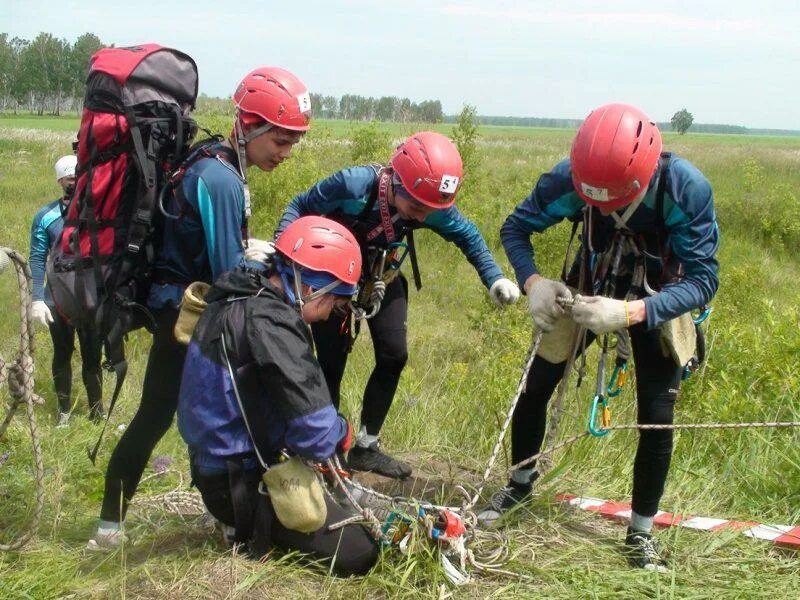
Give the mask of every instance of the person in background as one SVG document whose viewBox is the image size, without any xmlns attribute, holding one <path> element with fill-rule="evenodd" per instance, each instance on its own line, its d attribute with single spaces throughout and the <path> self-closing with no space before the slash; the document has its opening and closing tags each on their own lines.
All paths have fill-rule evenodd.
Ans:
<svg viewBox="0 0 800 600">
<path fill-rule="evenodd" d="M 475 269 L 494 304 L 504 306 L 516 302 L 520 294 L 516 285 L 504 277 L 478 228 L 454 206 L 463 175 L 463 165 L 458 149 L 450 139 L 436 132 L 420 132 L 412 135 L 397 148 L 388 165 L 355 166 L 335 173 L 294 198 L 285 209 L 277 230 L 278 234 L 297 218 L 306 215 L 324 215 L 345 224 L 358 240 L 364 255 L 361 294 L 356 307 L 367 320 L 375 353 L 375 366 L 365 387 L 358 436 L 346 460 L 350 470 L 374 472 L 391 478 L 404 479 L 411 475 L 411 466 L 381 451 L 379 434 L 390 409 L 408 354 L 407 338 L 408 284 L 398 267 L 408 253 L 418 290 L 421 286 L 413 244 L 413 231 L 420 228 L 430 229 L 459 248 Z M 339 406 L 341 384 L 352 340 L 349 325 L 351 311 L 342 311 L 311 325 L 319 359 L 335 406 Z"/>
<path fill-rule="evenodd" d="M 686 159 L 662 152 L 662 137 L 656 125 L 639 108 L 617 102 L 597 108 L 584 120 L 574 139 L 569 157 L 541 176 L 530 195 L 519 204 L 501 227 L 501 241 L 529 302 L 529 311 L 537 327 L 545 333 L 512 420 L 512 464 L 518 463 L 539 452 L 544 437 L 548 401 L 564 373 L 573 324 L 588 331 L 587 346 L 594 337 L 621 331 L 629 337 L 635 366 L 637 412 L 639 424 L 672 424 L 685 362 L 686 348 L 676 352 L 675 340 L 691 338 L 668 333 L 681 321 L 694 334 L 690 311 L 706 306 L 714 296 L 719 286 L 717 253 L 720 238 L 711 186 L 701 172 Z M 673 447 L 673 430 L 641 430 L 633 466 L 632 511 L 625 541 L 627 557 L 634 566 L 661 572 L 667 568 L 651 531 L 667 479 Z M 539 274 L 531 238 L 566 219 L 583 224 L 582 249 L 565 281 L 548 279 Z M 499 490 L 477 518 L 486 525 L 528 498 L 538 474 L 533 463 L 515 470 L 506 486 Z M 584 285 L 573 294 L 580 285 L 577 273 L 585 272 Z"/>
<path fill-rule="evenodd" d="M 32 301 L 32 316 L 35 322 L 49 328 L 53 346 L 52 373 L 58 404 L 59 415 L 56 428 L 68 427 L 72 406 L 71 401 L 72 373 L 71 361 L 74 350 L 74 340 L 77 332 L 82 362 L 81 373 L 87 395 L 90 420 L 99 421 L 104 415 L 102 400 L 102 344 L 93 329 L 86 327 L 74 328 L 56 310 L 45 280 L 45 266 L 51 249 L 63 229 L 65 210 L 75 190 L 75 173 L 77 158 L 74 154 L 60 157 L 55 164 L 56 180 L 62 191 L 62 195 L 41 208 L 34 217 L 31 230 L 30 251 L 30 265 L 33 278 Z"/>
</svg>

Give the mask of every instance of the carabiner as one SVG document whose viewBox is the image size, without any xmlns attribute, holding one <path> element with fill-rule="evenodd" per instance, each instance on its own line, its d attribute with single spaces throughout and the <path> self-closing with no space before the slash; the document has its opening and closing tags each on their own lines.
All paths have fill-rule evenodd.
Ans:
<svg viewBox="0 0 800 600">
<path fill-rule="evenodd" d="M 601 437 L 607 435 L 609 432 L 607 428 L 611 425 L 611 413 L 605 396 L 600 395 L 596 395 L 593 400 L 588 425 L 588 430 L 591 435 L 597 437 Z M 595 423 L 597 419 L 598 406 L 602 407 L 601 420 L 602 425 L 601 428 L 595 428 Z"/>
<path fill-rule="evenodd" d="M 693 317 L 693 321 L 695 325 L 699 325 L 703 323 L 710 315 L 713 309 L 709 306 L 705 305 L 701 309 L 701 313 L 697 317 Z"/>
<path fill-rule="evenodd" d="M 606 390 L 608 397 L 616 397 L 619 395 L 627 380 L 628 372 L 627 370 L 629 361 L 625 360 L 616 365 L 609 380 Z"/>
</svg>

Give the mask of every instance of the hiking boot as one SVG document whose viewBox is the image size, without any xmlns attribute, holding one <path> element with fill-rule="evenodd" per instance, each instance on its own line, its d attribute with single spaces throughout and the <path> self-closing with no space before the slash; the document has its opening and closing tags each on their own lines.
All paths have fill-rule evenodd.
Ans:
<svg viewBox="0 0 800 600">
<path fill-rule="evenodd" d="M 121 529 L 112 529 L 98 528 L 94 537 L 88 541 L 85 549 L 89 551 L 100 552 L 110 552 L 127 543 L 129 540 Z"/>
<path fill-rule="evenodd" d="M 368 447 L 354 446 L 350 451 L 347 460 L 348 469 L 355 471 L 364 471 L 376 473 L 390 478 L 402 480 L 407 478 L 411 475 L 412 471 L 411 467 L 407 464 L 392 457 L 380 451 L 380 443 L 377 441 L 371 443 Z"/>
<path fill-rule="evenodd" d="M 70 412 L 60 412 L 58 418 L 57 425 L 56 423 L 56 428 L 60 428 L 59 429 L 68 427 L 70 418 Z"/>
<path fill-rule="evenodd" d="M 492 526 L 504 514 L 527 499 L 530 495 L 532 490 L 532 483 L 521 484 L 512 480 L 506 485 L 499 489 L 492 497 L 488 505 L 486 506 L 478 513 L 477 518 L 480 523 L 486 526 Z"/>
<path fill-rule="evenodd" d="M 629 527 L 627 530 L 625 541 L 625 553 L 629 562 L 632 566 L 650 571 L 655 571 L 661 573 L 667 573 L 668 571 L 660 549 L 656 539 L 649 533 L 633 530 Z"/>
</svg>

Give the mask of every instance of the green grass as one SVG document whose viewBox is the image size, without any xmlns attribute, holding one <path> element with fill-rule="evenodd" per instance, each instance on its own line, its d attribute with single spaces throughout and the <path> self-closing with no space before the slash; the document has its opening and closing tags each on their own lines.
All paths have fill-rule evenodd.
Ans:
<svg viewBox="0 0 800 600">
<path fill-rule="evenodd" d="M 94 468 L 84 453 L 99 431 L 85 419 L 86 399 L 75 370 L 76 416 L 69 430 L 54 430 L 55 400 L 49 376 L 49 335 L 37 329 L 37 390 L 48 402 L 38 410 L 47 470 L 46 514 L 37 538 L 23 553 L 0 554 L 0 598 L 218 597 L 438 597 L 445 580 L 430 552 L 386 554 L 366 579 L 339 581 L 307 568 L 297 557 L 272 557 L 263 565 L 232 557 L 196 521 L 161 512 L 134 511 L 127 526 L 135 543 L 124 551 L 105 556 L 86 555 L 82 549 L 97 522 L 105 466 L 117 434 L 110 433 Z M 800 174 L 800 139 L 689 134 L 665 137 L 667 148 L 687 157 L 708 175 L 714 187 L 723 242 L 720 252 L 721 286 L 709 325 L 710 356 L 706 367 L 684 386 L 677 410 L 677 421 L 800 420 L 800 293 L 796 284 Z M 618 549 L 624 528 L 590 515 L 567 512 L 552 503 L 553 495 L 566 492 L 622 500 L 629 496 L 635 433 L 617 433 L 600 440 L 585 440 L 558 455 L 554 474 L 540 485 L 541 496 L 509 519 L 507 533 L 513 558 L 506 568 L 532 579 L 478 576 L 476 583 L 455 591 L 452 597 L 676 597 L 707 598 L 796 597 L 800 586 L 798 555 L 741 536 L 674 529 L 660 534 L 677 567 L 673 575 L 661 577 L 628 569 Z M 430 232 L 421 232 L 418 241 L 424 288 L 411 293 L 409 323 L 410 358 L 383 434 L 385 444 L 446 485 L 473 480 L 483 468 L 515 387 L 531 331 L 524 303 L 503 312 L 493 309 L 476 275 L 459 251 Z M 800 436 L 796 430 L 739 431 L 679 433 L 662 510 L 784 524 L 800 522 Z M 480 226 L 503 268 L 509 269 L 499 243 L 499 226 L 515 204 L 528 194 L 538 175 L 568 154 L 572 131 L 482 126 L 478 149 L 481 165 L 470 175 L 459 206 Z M 3 117 L 0 123 L 0 243 L 27 253 L 30 222 L 37 209 L 59 193 L 51 172 L 54 160 L 67 151 L 78 121 Z M 346 139 L 360 124 L 318 121 L 289 164 L 271 174 L 251 173 L 255 215 L 251 235 L 268 238 L 284 204 L 297 192 L 351 161 Z M 20 416 L 0 446 L 12 455 L 0 469 L 0 539 L 7 540 L 26 524 L 32 501 L 30 449 Z M 373 358 L 366 332 L 355 346 L 343 384 L 344 411 L 355 417 Z M 136 408 L 149 338 L 136 332 L 127 346 L 132 367 L 113 422 L 128 422 Z M 14 284 L 8 273 L 0 278 L 0 303 L 8 312 L 0 322 L 0 356 L 14 356 L 17 328 Z M 559 272 L 569 227 L 563 226 L 536 239 L 537 255 L 549 276 Z M 583 429 L 591 395 L 591 373 L 581 389 L 570 393 L 562 426 L 563 437 Z M 154 452 L 174 456 L 176 470 L 188 469 L 184 446 L 173 428 Z M 631 385 L 612 403 L 616 423 L 634 421 Z M 170 475 L 147 481 L 139 492 L 143 497 L 175 488 L 179 480 Z M 408 124 L 378 125 L 397 140 L 416 128 Z M 203 123 L 227 132 L 226 119 L 203 117 Z M 502 483 L 503 457 L 489 492 Z M 385 158 L 392 151 L 389 143 L 374 158 Z"/>
</svg>

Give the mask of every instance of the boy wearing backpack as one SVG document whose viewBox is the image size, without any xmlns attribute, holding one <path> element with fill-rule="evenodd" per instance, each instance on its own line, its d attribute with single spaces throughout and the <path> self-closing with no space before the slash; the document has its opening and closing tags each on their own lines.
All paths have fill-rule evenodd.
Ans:
<svg viewBox="0 0 800 600">
<path fill-rule="evenodd" d="M 709 303 L 717 291 L 719 235 L 711 186 L 701 172 L 685 159 L 663 152 L 660 130 L 640 109 L 624 104 L 609 104 L 595 109 L 579 127 L 568 158 L 540 177 L 531 194 L 517 206 L 501 228 L 501 240 L 518 279 L 529 299 L 529 311 L 537 327 L 545 332 L 512 420 L 512 464 L 517 464 L 539 452 L 544 438 L 548 401 L 563 375 L 577 327 L 588 333 L 580 347 L 586 348 L 596 336 L 607 349 L 607 334 L 629 339 L 635 364 L 638 423 L 671 425 L 685 364 L 694 350 L 695 325 L 689 313 Z M 672 453 L 672 430 L 641 430 L 633 470 L 632 513 L 625 541 L 626 553 L 632 566 L 662 572 L 667 570 L 651 530 L 666 481 Z M 574 223 L 574 232 L 582 222 L 581 248 L 571 270 L 556 281 L 542 277 L 536 265 L 530 235 L 544 231 L 566 218 Z M 477 517 L 486 525 L 526 500 L 538 475 L 533 462 L 516 469 L 507 485 L 498 491 Z M 680 326 L 684 335 L 671 335 Z M 681 339 L 693 340 L 689 348 Z"/>
<path fill-rule="evenodd" d="M 32 297 L 32 319 L 49 329 L 53 345 L 52 374 L 59 407 L 57 428 L 67 427 L 70 419 L 72 374 L 71 363 L 76 332 L 79 342 L 82 366 L 81 371 L 89 406 L 89 416 L 95 422 L 103 417 L 102 395 L 101 342 L 92 327 L 74 327 L 55 309 L 49 287 L 45 286 L 45 268 L 50 251 L 63 230 L 65 209 L 75 190 L 75 170 L 78 159 L 74 154 L 60 157 L 55 164 L 56 180 L 62 190 L 62 196 L 41 208 L 35 216 L 32 224 L 30 247 L 30 265 L 33 278 Z"/>
<path fill-rule="evenodd" d="M 227 140 L 203 148 L 183 173 L 172 202 L 163 207 L 166 214 L 155 258 L 153 282 L 147 303 L 156 325 L 145 374 L 139 408 L 114 450 L 107 468 L 104 496 L 97 533 L 88 545 L 89 549 L 116 547 L 124 537 L 121 528 L 130 501 L 153 449 L 169 428 L 175 414 L 186 347 L 176 340 L 173 331 L 184 289 L 193 281 L 211 283 L 222 274 L 242 264 L 249 253 L 257 253 L 264 243 L 250 239 L 245 250 L 246 222 L 250 209 L 245 173 L 250 165 L 269 172 L 289 158 L 293 146 L 300 141 L 309 127 L 310 101 L 306 86 L 292 73 L 276 67 L 263 67 L 254 70 L 241 81 L 233 96 L 237 111 L 231 135 Z"/>
<path fill-rule="evenodd" d="M 278 233 L 299 217 L 305 215 L 324 215 L 343 223 L 353 232 L 364 253 L 362 291 L 352 312 L 357 320 L 366 319 L 373 343 L 376 363 L 365 389 L 361 414 L 361 428 L 347 460 L 350 469 L 374 472 L 391 478 L 404 479 L 412 473 L 409 465 L 381 451 L 378 435 L 392 403 L 408 354 L 407 341 L 408 283 L 398 270 L 405 256 L 409 256 L 417 289 L 421 287 L 414 249 L 413 232 L 419 228 L 431 229 L 447 241 L 456 244 L 478 273 L 492 300 L 500 307 L 518 300 L 519 291 L 516 285 L 504 277 L 477 227 L 453 206 L 463 175 L 462 161 L 455 143 L 436 132 L 420 132 L 411 136 L 398 147 L 388 165 L 357 166 L 335 173 L 294 198 L 285 210 L 278 227 Z M 339 406 L 340 386 L 352 340 L 349 328 L 351 310 L 311 325 L 318 355 L 334 405 Z"/>
</svg>

